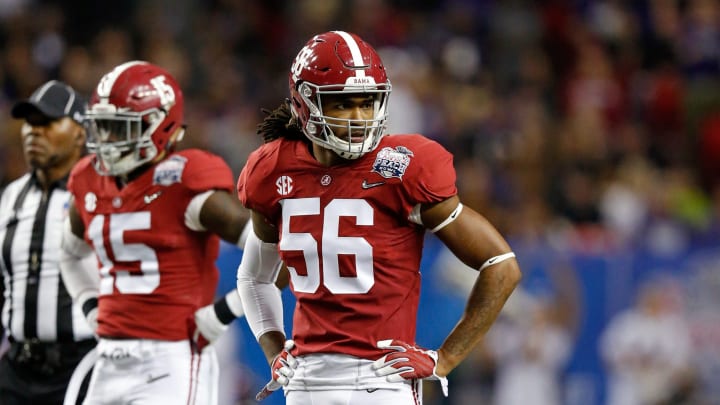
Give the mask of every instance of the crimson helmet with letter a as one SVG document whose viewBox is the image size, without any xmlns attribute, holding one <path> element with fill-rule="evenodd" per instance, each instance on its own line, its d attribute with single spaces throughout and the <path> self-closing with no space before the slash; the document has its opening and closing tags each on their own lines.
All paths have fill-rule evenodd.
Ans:
<svg viewBox="0 0 720 405">
<path fill-rule="evenodd" d="M 373 47 L 354 34 L 341 31 L 332 31 L 313 36 L 300 51 L 293 62 L 289 76 L 289 85 L 291 104 L 291 111 L 305 135 L 313 142 L 321 146 L 332 150 L 342 157 L 348 159 L 355 159 L 375 149 L 384 133 L 387 119 L 387 108 L 391 86 L 381 59 Z M 366 95 L 373 95 L 373 118 L 364 120 L 339 120 L 334 118 L 329 122 L 322 108 L 322 97 L 329 94 Z M 354 141 L 337 137 L 332 129 L 337 127 L 353 128 L 355 133 L 359 128 L 365 130 L 361 141 Z"/>
<path fill-rule="evenodd" d="M 153 64 L 142 61 L 131 61 L 118 66 L 103 76 L 91 98 L 86 116 L 88 131 L 87 147 L 90 152 L 95 154 L 94 165 L 99 174 L 113 176 L 124 175 L 149 162 L 161 158 L 172 150 L 176 142 L 182 138 L 184 132 L 183 115 L 183 94 L 175 78 L 165 70 Z"/>
</svg>

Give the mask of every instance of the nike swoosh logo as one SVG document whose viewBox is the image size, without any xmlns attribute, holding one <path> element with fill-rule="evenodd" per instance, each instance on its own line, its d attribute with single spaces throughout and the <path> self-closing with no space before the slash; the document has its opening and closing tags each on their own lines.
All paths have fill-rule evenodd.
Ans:
<svg viewBox="0 0 720 405">
<path fill-rule="evenodd" d="M 163 374 L 156 376 L 151 376 L 153 375 L 148 376 L 146 383 L 152 383 L 159 380 L 170 376 L 169 372 L 165 374 Z"/>
<path fill-rule="evenodd" d="M 498 257 L 494 257 L 490 259 L 486 262 L 488 266 L 494 264 L 498 259 Z"/>
<path fill-rule="evenodd" d="M 159 197 L 162 193 L 162 191 L 158 191 L 154 193 L 149 195 L 144 196 L 144 200 L 145 204 L 149 204 L 150 203 Z"/>
<path fill-rule="evenodd" d="M 362 188 L 365 189 L 369 189 L 371 188 L 380 186 L 385 184 L 385 181 L 376 182 L 372 183 L 368 183 L 366 179 L 364 179 L 362 184 Z"/>
</svg>

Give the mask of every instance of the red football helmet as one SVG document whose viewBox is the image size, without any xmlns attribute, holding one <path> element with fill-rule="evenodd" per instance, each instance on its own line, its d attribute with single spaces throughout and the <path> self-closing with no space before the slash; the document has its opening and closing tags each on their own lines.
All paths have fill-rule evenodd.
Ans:
<svg viewBox="0 0 720 405">
<path fill-rule="evenodd" d="M 379 141 L 384 134 L 387 117 L 387 107 L 391 86 L 386 74 L 385 68 L 378 54 L 370 45 L 354 34 L 341 31 L 332 31 L 314 36 L 297 55 L 292 65 L 289 77 L 289 85 L 292 114 L 297 120 L 304 133 L 312 142 L 332 150 L 342 157 L 348 159 L 355 159 L 375 149 Z M 333 118 L 331 125 L 322 109 L 322 97 L 326 94 L 369 95 L 374 95 L 374 117 L 368 120 L 340 120 Z M 339 127 L 350 129 L 364 128 L 363 142 L 354 142 L 336 137 L 332 129 Z"/>
<path fill-rule="evenodd" d="M 173 149 L 175 143 L 181 139 L 184 133 L 183 116 L 183 94 L 175 79 L 164 69 L 144 61 L 131 61 L 118 66 L 102 77 L 90 101 L 86 117 L 88 125 L 88 137 L 87 144 L 89 151 L 96 154 L 94 165 L 99 174 L 112 176 L 125 174 Z"/>
</svg>

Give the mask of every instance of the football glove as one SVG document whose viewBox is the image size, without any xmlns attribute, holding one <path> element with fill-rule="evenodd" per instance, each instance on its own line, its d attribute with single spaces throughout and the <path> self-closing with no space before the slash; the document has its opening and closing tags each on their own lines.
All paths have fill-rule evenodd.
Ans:
<svg viewBox="0 0 720 405">
<path fill-rule="evenodd" d="M 207 305 L 197 310 L 194 315 L 195 324 L 193 338 L 199 350 L 214 342 L 227 330 L 230 323 L 237 318 L 244 315 L 240 298 L 237 290 L 232 290 L 218 300 L 213 304 Z"/>
<path fill-rule="evenodd" d="M 98 325 L 98 319 L 97 321 L 98 313 L 98 299 L 94 295 L 89 297 L 82 302 L 81 307 L 83 314 L 84 314 L 90 328 L 95 335 Z"/>
<path fill-rule="evenodd" d="M 89 311 L 86 315 L 86 319 L 91 330 L 92 330 L 93 334 L 96 334 L 98 325 L 98 319 L 97 321 L 98 313 L 98 308 L 96 307 Z"/>
<path fill-rule="evenodd" d="M 287 340 L 284 345 L 284 349 L 274 358 L 271 364 L 271 379 L 256 396 L 256 401 L 261 401 L 274 392 L 284 386 L 287 386 L 294 373 L 294 369 L 296 369 L 298 365 L 297 360 L 290 354 L 290 350 L 294 347 L 294 340 Z"/>
<path fill-rule="evenodd" d="M 372 366 L 377 376 L 386 376 L 387 382 L 401 382 L 407 380 L 420 379 L 439 380 L 444 396 L 448 397 L 448 382 L 446 377 L 441 377 L 436 374 L 436 369 L 438 358 L 437 351 L 424 349 L 398 340 L 383 340 L 377 342 L 377 347 L 381 349 L 390 350 L 392 351 L 374 362 Z"/>
<path fill-rule="evenodd" d="M 216 341 L 228 328 L 228 324 L 223 324 L 216 314 L 213 303 L 200 308 L 195 312 L 194 316 L 196 328 L 194 338 L 199 350 L 201 350 L 206 346 Z"/>
</svg>

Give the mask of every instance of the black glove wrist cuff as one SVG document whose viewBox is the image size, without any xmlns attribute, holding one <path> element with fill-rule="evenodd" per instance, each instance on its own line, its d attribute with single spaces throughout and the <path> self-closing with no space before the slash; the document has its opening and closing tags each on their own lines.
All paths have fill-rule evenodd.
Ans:
<svg viewBox="0 0 720 405">
<path fill-rule="evenodd" d="M 214 310 L 217 317 L 223 325 L 227 325 L 231 323 L 236 317 L 231 310 L 224 296 L 214 304 Z"/>
<path fill-rule="evenodd" d="M 83 314 L 87 317 L 87 316 L 93 309 L 97 308 L 98 304 L 98 298 L 97 300 L 96 296 L 85 301 L 82 305 L 82 310 Z"/>
</svg>

